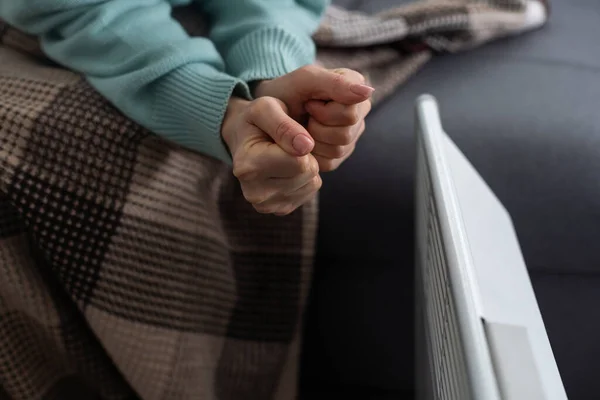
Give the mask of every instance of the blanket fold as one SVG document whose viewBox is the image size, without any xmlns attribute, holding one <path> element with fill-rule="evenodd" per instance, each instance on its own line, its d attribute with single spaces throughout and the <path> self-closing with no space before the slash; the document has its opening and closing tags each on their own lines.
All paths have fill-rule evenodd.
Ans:
<svg viewBox="0 0 600 400">
<path fill-rule="evenodd" d="M 34 39 L 0 21 L 0 399 L 110 399 L 175 400 L 210 399 L 296 399 L 297 368 L 303 312 L 310 283 L 317 223 L 317 201 L 284 218 L 257 214 L 245 200 L 229 166 L 168 143 L 121 115 L 77 74 L 47 60 Z M 547 6 L 540 0 L 429 0 L 371 15 L 330 7 L 314 39 L 319 46 L 318 61 L 327 67 L 346 67 L 360 70 L 376 88 L 375 103 L 381 101 L 437 53 L 463 50 L 500 37 L 539 27 L 546 21 Z M 200 18 L 186 12 L 180 22 L 191 32 L 201 34 Z"/>
</svg>

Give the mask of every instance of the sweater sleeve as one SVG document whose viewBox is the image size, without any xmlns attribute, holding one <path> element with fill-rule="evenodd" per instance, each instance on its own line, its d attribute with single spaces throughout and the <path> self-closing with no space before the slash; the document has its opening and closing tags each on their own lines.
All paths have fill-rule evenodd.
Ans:
<svg viewBox="0 0 600 400">
<path fill-rule="evenodd" d="M 154 132 L 179 144 L 229 162 L 231 157 L 221 139 L 220 128 L 230 95 L 235 88 L 242 96 L 250 98 L 249 89 L 243 81 L 226 73 L 223 60 L 211 40 L 203 38 L 191 38 L 171 16 L 171 5 L 165 0 L 19 0 L 15 1 L 0 1 L 0 17 L 22 30 L 40 37 L 43 50 L 48 56 L 59 63 L 84 75 L 92 86 L 127 116 Z"/>
<path fill-rule="evenodd" d="M 211 38 L 224 58 L 227 72 L 247 82 L 265 79 L 271 79 L 288 73 L 315 60 L 315 46 L 311 37 L 317 27 L 329 1 L 325 0 L 196 0 L 211 21 Z"/>
</svg>

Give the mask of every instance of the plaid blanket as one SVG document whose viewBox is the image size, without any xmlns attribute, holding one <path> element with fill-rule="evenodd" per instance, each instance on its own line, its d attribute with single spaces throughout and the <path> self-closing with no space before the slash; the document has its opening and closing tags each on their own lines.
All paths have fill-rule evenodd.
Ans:
<svg viewBox="0 0 600 400">
<path fill-rule="evenodd" d="M 294 399 L 303 309 L 310 282 L 317 221 L 317 205 L 313 202 L 285 218 L 256 214 L 246 202 L 227 165 L 168 143 L 124 117 L 101 97 L 80 76 L 47 60 L 34 39 L 0 22 L 0 399 L 142 399 L 146 400 L 229 399 Z M 538 0 L 430 0 L 371 15 L 330 8 L 314 40 L 319 44 L 318 60 L 326 66 L 354 68 L 364 73 L 376 88 L 375 103 L 383 99 L 436 53 L 462 50 L 505 35 L 518 33 L 544 24 L 546 6 Z M 191 32 L 199 33 L 200 19 L 186 11 L 180 22 Z"/>
</svg>

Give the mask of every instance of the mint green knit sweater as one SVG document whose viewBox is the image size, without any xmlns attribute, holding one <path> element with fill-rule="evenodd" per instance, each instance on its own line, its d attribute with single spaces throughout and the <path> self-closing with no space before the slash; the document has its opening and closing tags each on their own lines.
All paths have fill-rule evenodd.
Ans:
<svg viewBox="0 0 600 400">
<path fill-rule="evenodd" d="M 83 74 L 97 90 L 127 116 L 154 132 L 176 143 L 229 162 L 229 154 L 220 137 L 220 128 L 229 98 L 234 90 L 247 98 L 251 96 L 246 82 L 277 77 L 314 61 L 315 51 L 310 35 L 316 28 L 328 0 L 0 0 L 0 18 L 26 32 L 40 36 L 44 52 L 56 62 Z M 188 4 L 195 1 L 211 22 L 211 38 L 191 38 L 171 16 L 171 8 Z"/>
</svg>

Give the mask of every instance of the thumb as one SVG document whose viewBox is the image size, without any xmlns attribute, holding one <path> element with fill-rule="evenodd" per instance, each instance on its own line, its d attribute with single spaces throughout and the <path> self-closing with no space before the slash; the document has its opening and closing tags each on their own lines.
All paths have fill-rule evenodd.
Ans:
<svg viewBox="0 0 600 400">
<path fill-rule="evenodd" d="M 252 112 L 249 115 L 249 122 L 267 134 L 278 145 L 287 153 L 293 156 L 303 156 L 308 154 L 313 150 L 315 143 L 306 129 L 287 114 L 287 108 L 284 103 L 277 99 L 270 97 L 262 97 L 255 100 L 255 105 Z"/>
<path fill-rule="evenodd" d="M 360 103 L 370 98 L 375 89 L 365 84 L 365 78 L 359 73 L 350 69 L 342 68 L 331 70 L 314 66 L 310 66 L 299 71 L 299 82 L 304 92 L 309 94 L 310 99 L 332 101 L 347 105 L 351 105 Z"/>
</svg>

